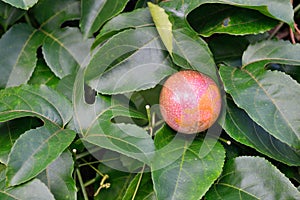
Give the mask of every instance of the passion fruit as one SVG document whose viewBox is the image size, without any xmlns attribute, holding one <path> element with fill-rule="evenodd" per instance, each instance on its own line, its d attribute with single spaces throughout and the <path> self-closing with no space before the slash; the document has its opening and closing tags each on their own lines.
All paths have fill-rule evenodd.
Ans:
<svg viewBox="0 0 300 200">
<path fill-rule="evenodd" d="M 184 70 L 173 74 L 166 81 L 163 85 L 160 95 L 160 108 L 162 116 L 166 123 L 173 129 L 179 132 L 187 134 L 192 134 L 204 131 L 213 125 L 219 116 L 221 108 L 221 94 L 218 85 L 208 76 L 193 70 Z"/>
</svg>

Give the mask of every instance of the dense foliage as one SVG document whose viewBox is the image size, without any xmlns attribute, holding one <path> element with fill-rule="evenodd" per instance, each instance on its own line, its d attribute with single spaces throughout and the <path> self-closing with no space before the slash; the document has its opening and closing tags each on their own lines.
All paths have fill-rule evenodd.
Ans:
<svg viewBox="0 0 300 200">
<path fill-rule="evenodd" d="M 300 22 L 300 1 L 280 0 L 168 0 L 164 1 L 136 0 L 19 0 L 1 0 L 0 8 L 0 199 L 37 199 L 41 200 L 94 199 L 156 199 L 160 200 L 237 199 L 300 199 L 300 69 L 300 32 L 296 25 Z M 206 131 L 193 135 L 178 134 L 163 122 L 159 108 L 159 95 L 163 84 L 167 77 L 182 69 L 193 69 L 210 76 L 220 87 L 223 100 L 222 111 L 217 123 Z"/>
</svg>

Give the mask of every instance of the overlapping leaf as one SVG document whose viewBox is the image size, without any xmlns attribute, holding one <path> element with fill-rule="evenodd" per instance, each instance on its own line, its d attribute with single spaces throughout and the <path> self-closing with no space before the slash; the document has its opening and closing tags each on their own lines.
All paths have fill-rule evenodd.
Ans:
<svg viewBox="0 0 300 200">
<path fill-rule="evenodd" d="M 51 32 L 44 32 L 47 36 L 44 43 L 43 48 L 43 53 L 46 61 L 49 66 L 56 75 L 61 78 L 75 72 L 89 54 L 91 45 L 93 40 L 84 40 L 82 35 L 78 28 L 63 28 L 65 29 L 58 30 Z"/>
<path fill-rule="evenodd" d="M 33 8 L 32 12 L 36 18 L 36 19 L 40 25 L 40 29 L 49 33 L 50 31 L 50 33 L 55 30 L 60 29 L 64 22 L 75 20 L 78 20 L 80 17 L 80 1 L 76 0 L 44 0 L 40 2 Z"/>
<path fill-rule="evenodd" d="M 69 102 L 59 94 L 45 86 L 38 87 L 28 86 L 23 86 L 21 87 L 5 89 L 0 92 L 1 101 L 0 108 L 0 121 L 3 122 L 17 118 L 30 116 L 39 118 L 44 121 L 44 126 L 36 129 L 31 129 L 18 138 L 14 144 L 10 152 L 7 163 L 7 180 L 9 185 L 16 185 L 29 180 L 45 169 L 47 165 L 57 158 L 62 152 L 72 141 L 75 136 L 74 131 L 62 129 L 69 121 L 72 115 L 71 106 Z M 10 101 L 10 105 L 6 103 Z"/>
<path fill-rule="evenodd" d="M 181 18 L 170 13 L 166 14 L 165 10 L 158 6 L 153 4 L 149 3 L 150 9 L 151 14 L 153 18 L 157 29 L 163 42 L 170 54 L 172 58 L 174 63 L 184 68 L 189 69 L 193 69 L 201 72 L 208 75 L 217 82 L 218 79 L 216 74 L 216 70 L 212 55 L 209 49 L 207 44 L 192 30 L 188 27 L 185 21 Z"/>
<path fill-rule="evenodd" d="M 175 72 L 175 70 L 169 66 L 172 65 L 159 38 L 156 30 L 152 27 L 144 27 L 131 30 L 132 29 L 124 31 L 114 36 L 96 51 L 92 57 L 86 72 L 86 79 L 89 85 L 98 92 L 106 94 L 117 94 L 147 89 L 152 88 L 160 82 L 165 77 Z"/>
<path fill-rule="evenodd" d="M 272 158 L 282 162 L 286 164 L 291 165 L 300 166 L 300 153 L 296 150 L 285 144 L 281 142 L 268 133 L 254 122 L 251 119 L 242 109 L 237 108 L 235 104 L 231 100 L 227 100 L 227 110 L 226 119 L 225 123 L 223 127 L 228 134 L 237 141 L 254 148 L 258 151 Z"/>
<path fill-rule="evenodd" d="M 217 4 L 205 4 L 194 10 L 188 15 L 188 21 L 191 25 L 197 32 L 203 36 L 207 37 L 213 34 L 218 33 L 227 33 L 233 35 L 239 35 L 254 34 L 263 33 L 271 29 L 277 25 L 278 21 L 268 17 L 262 14 L 257 11 L 233 6 Z M 201 15 L 198 14 L 201 13 Z"/>
<path fill-rule="evenodd" d="M 274 137 L 294 148 L 299 149 L 300 147 L 300 127 L 299 106 L 297 106 L 297 102 L 300 97 L 300 85 L 289 76 L 281 72 L 275 71 L 267 71 L 263 68 L 267 63 L 272 62 L 288 64 L 299 64 L 299 60 L 298 53 L 300 50 L 299 46 L 292 46 L 287 43 L 267 41 L 256 45 L 250 46 L 243 56 L 243 63 L 249 63 L 248 65 L 244 65 L 241 69 L 237 68 L 225 67 L 226 66 L 220 68 L 220 74 L 225 86 L 225 90 L 231 94 L 236 104 L 245 110 L 248 114 L 257 124 L 261 126 Z M 290 46 L 292 51 L 290 53 L 286 52 Z M 272 46 L 272 51 L 267 48 Z"/>
<path fill-rule="evenodd" d="M 196 200 L 201 199 L 213 183 L 219 176 L 221 173 L 225 155 L 225 151 L 219 142 L 212 139 L 198 140 L 190 141 L 191 138 L 179 137 L 175 137 L 170 129 L 165 126 L 156 134 L 155 141 L 156 147 L 163 150 L 162 152 L 158 150 L 156 152 L 157 160 L 154 160 L 153 166 L 155 171 L 152 172 L 152 178 L 156 194 L 158 199 L 164 199 Z M 206 152 L 204 156 L 198 152 Z M 164 166 L 165 162 L 169 162 L 169 165 Z M 174 155 L 178 158 L 172 156 Z"/>
<path fill-rule="evenodd" d="M 211 189 L 206 196 L 207 200 L 224 199 L 222 200 L 231 199 L 300 199 L 300 194 L 296 187 L 273 165 L 269 162 L 263 158 L 257 157 L 239 157 L 232 160 L 225 165 L 223 173 L 219 179 Z"/>
<path fill-rule="evenodd" d="M 28 9 L 34 5 L 39 1 L 37 0 L 22 0 L 18 1 L 12 0 L 2 0 L 2 1 L 10 4 L 15 7 L 28 10 Z"/>
<path fill-rule="evenodd" d="M 17 119 L 5 122 L 0 123 L 0 133 L 1 131 L 0 138 L 0 163 L 8 164 L 7 163 L 7 159 L 13 145 L 19 136 L 29 129 L 34 128 L 41 125 L 40 124 L 38 120 L 39 119 L 33 118 L 19 118 L 21 119 Z"/>
<path fill-rule="evenodd" d="M 5 166 L 0 164 L 0 198 L 3 199 L 31 199 L 50 200 L 54 200 L 54 197 L 44 183 L 37 179 L 35 179 L 22 185 L 14 187 L 6 187 L 5 182 L 6 177 L 5 176 Z"/>
<path fill-rule="evenodd" d="M 1 66 L 0 71 L 1 75 L 0 80 L 0 87 L 2 88 L 20 85 L 20 84 L 25 83 L 28 81 L 31 75 L 34 70 L 37 59 L 36 56 L 36 50 L 41 44 L 44 37 L 36 30 L 29 26 L 25 24 L 17 24 L 4 34 L 0 40 L 0 46 L 5 48 L 0 48 L 0 64 Z"/>
<path fill-rule="evenodd" d="M 74 88 L 73 98 L 75 114 L 75 123 L 78 130 L 82 136 L 84 141 L 125 155 L 141 161 L 145 163 L 149 163 L 154 149 L 154 144 L 149 134 L 143 129 L 133 124 L 117 123 L 112 123 L 113 119 L 119 116 L 130 118 L 146 118 L 141 114 L 131 109 L 129 105 L 121 104 L 117 100 L 112 97 L 98 95 L 94 104 L 90 105 L 86 104 L 84 98 L 83 78 L 84 74 L 80 71 L 78 74 Z"/>
<path fill-rule="evenodd" d="M 292 27 L 294 26 L 293 15 L 293 9 L 290 0 L 187 0 L 183 1 L 179 0 L 174 0 L 172 1 L 167 1 L 161 4 L 163 7 L 176 15 L 181 17 L 185 17 L 193 10 L 198 7 L 207 3 L 226 4 L 246 8 L 257 10 L 265 15 L 270 17 L 284 22 L 288 24 Z"/>
<path fill-rule="evenodd" d="M 153 26 L 153 22 L 150 14 L 149 9 L 146 8 L 142 9 L 135 10 L 131 12 L 126 13 L 122 13 L 118 15 L 106 23 L 101 29 L 99 33 L 96 38 L 95 43 L 94 41 L 93 47 L 95 47 L 100 44 L 106 39 L 119 32 L 130 28 L 137 28 L 142 27 Z"/>
<path fill-rule="evenodd" d="M 45 183 L 50 190 L 54 196 L 56 200 L 75 200 L 77 195 L 76 194 L 77 190 L 75 185 L 75 181 L 72 176 L 74 165 L 72 154 L 67 151 L 63 153 L 42 172 L 38 177 L 43 183 Z"/>
<path fill-rule="evenodd" d="M 3 27 L 6 32 L 8 28 L 8 27 L 14 23 L 18 20 L 24 15 L 25 11 L 11 6 L 12 5 L 7 4 L 3 2 L 0 2 L 0 23 Z"/>
<path fill-rule="evenodd" d="M 114 16 L 118 14 L 124 9 L 126 5 L 129 0 L 120 0 L 116 1 L 104 0 L 89 0 L 91 1 L 82 3 L 82 16 L 80 25 L 85 38 L 89 37 L 98 30 L 100 29 L 100 28 L 103 24 Z"/>
</svg>

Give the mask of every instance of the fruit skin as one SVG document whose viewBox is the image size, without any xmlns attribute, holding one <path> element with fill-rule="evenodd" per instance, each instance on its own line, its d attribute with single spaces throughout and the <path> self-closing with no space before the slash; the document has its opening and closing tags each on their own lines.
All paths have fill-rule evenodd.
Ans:
<svg viewBox="0 0 300 200">
<path fill-rule="evenodd" d="M 220 114 L 221 106 L 221 96 L 220 91 L 216 83 L 209 77 L 197 71 L 189 70 L 183 70 L 171 75 L 164 84 L 160 94 L 160 108 L 162 116 L 165 121 L 170 127 L 179 132 L 188 134 L 192 134 L 204 131 L 214 124 Z"/>
</svg>

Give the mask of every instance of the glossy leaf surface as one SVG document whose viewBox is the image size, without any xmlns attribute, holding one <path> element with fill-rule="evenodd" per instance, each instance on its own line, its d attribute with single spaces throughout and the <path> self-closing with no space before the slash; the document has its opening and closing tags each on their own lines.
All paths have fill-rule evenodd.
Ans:
<svg viewBox="0 0 300 200">
<path fill-rule="evenodd" d="M 223 127 L 228 134 L 237 141 L 246 145 L 254 148 L 258 151 L 272 158 L 287 164 L 289 165 L 293 165 L 300 166 L 300 153 L 295 149 L 280 141 L 271 135 L 250 119 L 246 112 L 236 106 L 231 100 L 227 100 L 227 108 L 226 119 L 225 123 Z"/>
<path fill-rule="evenodd" d="M 165 126 L 156 134 L 155 140 L 156 148 L 163 150 L 161 151 L 156 150 L 157 162 L 153 163 L 153 167 L 152 178 L 156 194 L 158 199 L 166 199 L 197 200 L 204 196 L 206 192 L 221 173 L 225 156 L 225 152 L 221 144 L 212 139 L 205 139 L 207 140 L 198 139 L 191 141 L 183 136 L 175 137 L 170 129 Z M 165 165 L 165 162 L 169 161 L 169 165 Z"/>
<path fill-rule="evenodd" d="M 230 199 L 300 199 L 300 194 L 296 187 L 273 165 L 269 162 L 263 158 L 257 157 L 239 157 L 230 161 L 225 165 L 224 170 L 220 178 L 216 183 L 211 189 L 206 196 L 208 200 L 223 199 L 223 200 Z"/>
<path fill-rule="evenodd" d="M 91 87 L 97 91 L 104 94 L 117 94 L 124 93 L 152 88 L 167 76 L 175 72 L 175 70 L 171 67 L 171 63 L 158 36 L 157 31 L 152 27 L 146 27 L 144 28 L 139 28 L 132 30 L 127 30 L 118 34 L 98 49 L 92 57 L 86 72 L 86 79 Z M 126 37 L 126 40 L 121 39 Z"/>
<path fill-rule="evenodd" d="M 85 38 L 92 36 L 92 34 L 96 32 L 105 22 L 121 12 L 125 7 L 128 1 L 129 0 L 120 0 L 116 1 L 104 0 L 89 0 L 91 1 L 82 3 L 82 8 L 81 29 Z"/>
<path fill-rule="evenodd" d="M 56 200 L 75 200 L 77 196 L 76 194 L 77 190 L 75 185 L 75 181 L 72 176 L 74 165 L 74 164 L 71 152 L 65 151 L 42 172 L 38 177 L 43 183 L 45 183 L 50 190 L 54 196 Z"/>
</svg>

